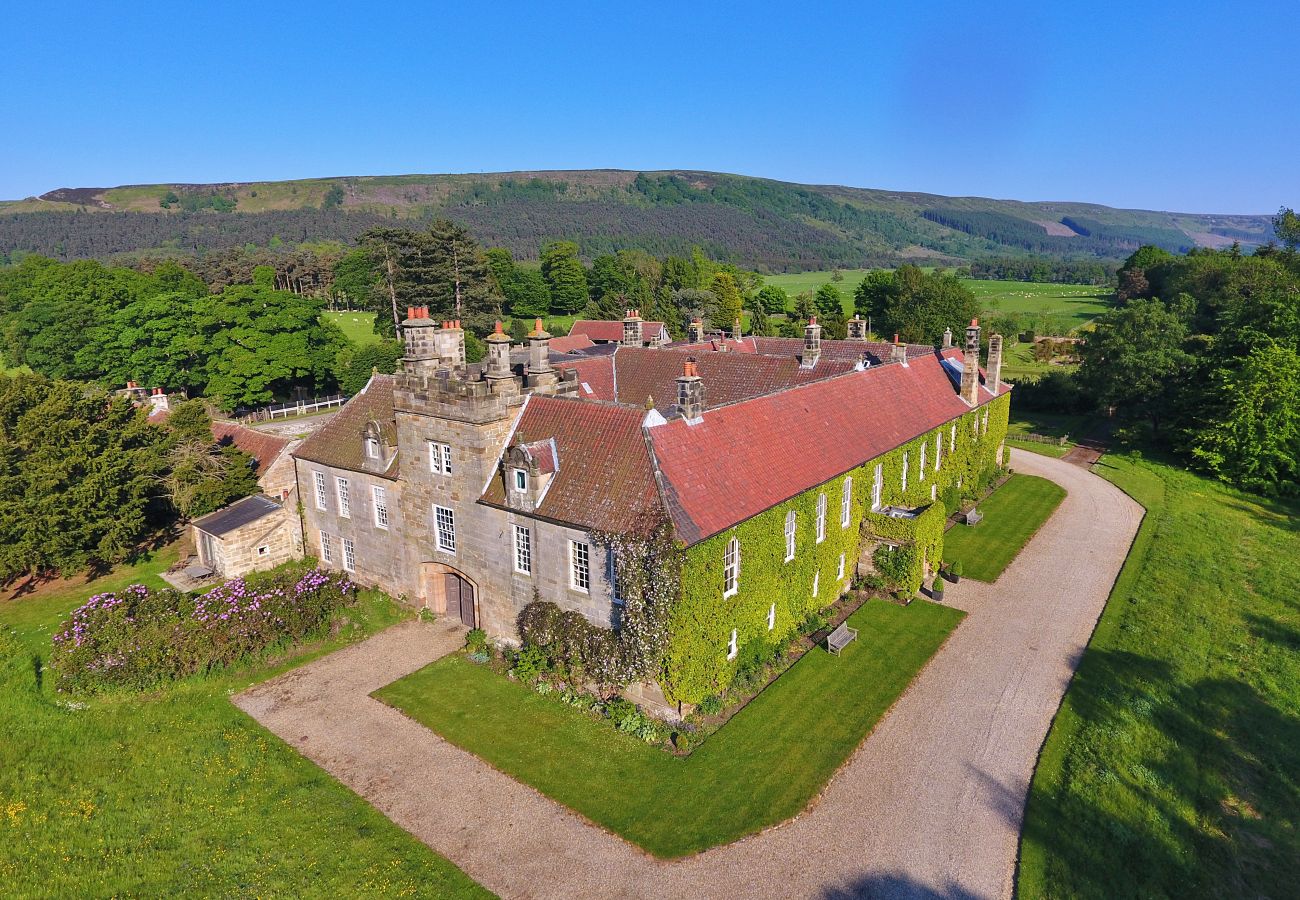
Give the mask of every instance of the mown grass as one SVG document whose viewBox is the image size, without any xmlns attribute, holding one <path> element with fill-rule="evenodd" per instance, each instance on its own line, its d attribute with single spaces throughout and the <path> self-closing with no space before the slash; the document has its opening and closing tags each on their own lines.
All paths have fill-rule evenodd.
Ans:
<svg viewBox="0 0 1300 900">
<path fill-rule="evenodd" d="M 92 591 L 110 590 L 140 579 L 151 584 L 175 553 L 167 551 L 94 582 L 47 586 L 29 597 L 0 602 L 0 883 L 8 896 L 356 896 L 360 895 L 477 896 L 485 893 L 455 867 L 404 832 L 236 708 L 228 697 L 250 684 L 398 621 L 405 614 L 383 595 L 367 594 L 338 635 L 273 662 L 210 678 L 194 678 L 151 694 L 120 694 L 76 702 L 54 694 L 43 670 L 53 628 Z"/>
<path fill-rule="evenodd" d="M 1146 507 L 1147 515 L 1042 751 L 1030 792 L 1021 844 L 1018 884 L 1021 897 L 1293 897 L 1300 866 L 1300 604 L 1295 600 L 1296 560 L 1300 555 L 1300 504 L 1264 501 L 1164 464 L 1110 454 L 1095 468 Z"/>
<path fill-rule="evenodd" d="M 798 814 L 881 718 L 964 615 L 953 609 L 917 600 L 907 608 L 872 600 L 849 619 L 861 634 L 838 658 L 816 647 L 686 759 L 674 757 L 457 655 L 445 658 L 376 692 L 376 696 L 501 770 L 660 857 L 678 857 L 737 839 Z"/>
<path fill-rule="evenodd" d="M 943 558 L 950 565 L 960 561 L 963 576 L 986 582 L 995 581 L 1063 500 L 1067 492 L 1059 486 L 1043 477 L 1015 474 L 978 507 L 984 518 L 975 526 L 957 525 L 946 531 Z"/>
</svg>

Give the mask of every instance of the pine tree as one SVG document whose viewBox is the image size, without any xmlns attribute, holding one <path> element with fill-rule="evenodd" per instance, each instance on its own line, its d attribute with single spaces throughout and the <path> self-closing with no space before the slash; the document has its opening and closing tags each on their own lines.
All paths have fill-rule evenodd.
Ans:
<svg viewBox="0 0 1300 900">
<path fill-rule="evenodd" d="M 542 250 L 541 272 L 550 289 L 553 313 L 560 315 L 569 315 L 581 311 L 589 300 L 586 272 L 578 256 L 578 247 L 576 243 L 567 241 L 554 241 L 545 245 Z"/>
</svg>

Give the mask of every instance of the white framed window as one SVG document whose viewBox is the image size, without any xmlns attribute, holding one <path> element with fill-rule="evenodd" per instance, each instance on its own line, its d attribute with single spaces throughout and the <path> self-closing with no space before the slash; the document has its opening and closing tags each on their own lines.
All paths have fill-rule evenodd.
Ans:
<svg viewBox="0 0 1300 900">
<path fill-rule="evenodd" d="M 333 541 L 332 536 L 324 531 L 320 531 L 321 554 L 322 560 L 328 563 L 333 563 L 335 559 Z"/>
<path fill-rule="evenodd" d="M 950 453 L 955 452 L 957 436 L 957 424 L 954 422 L 950 427 L 950 436 L 949 449 Z"/>
<path fill-rule="evenodd" d="M 349 480 L 341 477 L 336 477 L 336 491 L 338 503 L 338 513 L 341 517 L 350 518 L 350 501 Z"/>
<path fill-rule="evenodd" d="M 989 419 L 989 410 L 986 408 L 983 414 L 981 427 L 982 433 L 987 434 Z"/>
<path fill-rule="evenodd" d="M 873 511 L 881 508 L 882 502 L 883 480 L 883 464 L 879 463 L 875 467 L 872 494 L 872 502 L 871 507 Z"/>
<path fill-rule="evenodd" d="M 924 481 L 926 477 L 926 473 L 927 451 L 928 443 L 923 442 L 920 447 L 918 472 L 919 476 L 919 480 Z"/>
<path fill-rule="evenodd" d="M 820 493 L 817 504 L 816 527 L 816 543 L 824 542 L 826 529 L 826 517 L 827 501 L 825 493 Z"/>
<path fill-rule="evenodd" d="M 934 502 L 937 498 L 937 483 L 932 484 L 930 495 L 931 502 Z"/>
<path fill-rule="evenodd" d="M 786 516 L 784 533 L 785 537 L 785 557 L 784 561 L 788 562 L 794 559 L 796 551 L 796 511 L 790 510 Z"/>
<path fill-rule="evenodd" d="M 388 510 L 386 496 L 386 487 L 376 485 L 372 486 L 374 521 L 375 527 L 386 529 L 389 527 L 389 523 Z"/>
<path fill-rule="evenodd" d="M 816 570 L 814 575 L 814 579 L 812 589 L 812 595 L 815 599 L 819 593 L 819 581 L 820 571 Z"/>
<path fill-rule="evenodd" d="M 776 604 L 774 603 L 770 605 L 767 617 L 767 629 L 770 631 L 774 630 L 776 615 Z"/>
<path fill-rule="evenodd" d="M 378 440 L 373 437 L 366 437 L 365 444 L 366 456 L 370 459 L 380 459 L 380 445 Z"/>
<path fill-rule="evenodd" d="M 838 561 L 837 578 L 838 580 L 842 580 L 845 576 L 846 554 L 841 554 Z"/>
<path fill-rule="evenodd" d="M 451 447 L 447 444 L 430 441 L 429 446 L 429 453 L 430 469 L 433 473 L 448 475 L 452 474 L 452 464 Z"/>
<path fill-rule="evenodd" d="M 434 508 L 435 520 L 435 531 L 436 545 L 438 550 L 449 553 L 456 553 L 456 532 L 454 510 L 435 504 Z"/>
<path fill-rule="evenodd" d="M 326 478 L 324 474 L 320 472 L 314 472 L 313 474 L 315 489 L 315 497 L 317 509 L 324 510 L 327 508 L 327 495 Z"/>
<path fill-rule="evenodd" d="M 852 476 L 846 476 L 842 486 L 841 511 L 841 527 L 845 528 L 849 527 L 851 516 Z"/>
<path fill-rule="evenodd" d="M 942 436 L 941 432 L 936 432 L 935 445 L 934 472 L 939 472 L 940 470 L 942 451 Z"/>
<path fill-rule="evenodd" d="M 514 525 L 514 571 L 524 574 L 532 574 L 531 547 L 531 531 L 527 526 Z"/>
<path fill-rule="evenodd" d="M 590 592 L 590 549 L 588 543 L 577 541 L 570 541 L 571 587 L 582 592 Z"/>
<path fill-rule="evenodd" d="M 979 419 L 978 415 L 971 418 L 971 422 L 973 435 L 978 436 L 979 434 Z"/>
<path fill-rule="evenodd" d="M 614 605 L 623 606 L 624 602 L 622 587 L 618 576 L 617 553 L 612 547 L 608 550 L 606 563 L 607 569 L 607 579 L 611 587 L 611 600 Z"/>
<path fill-rule="evenodd" d="M 740 551 L 738 539 L 732 538 L 726 545 L 724 556 L 724 597 L 732 596 L 737 593 L 740 567 Z"/>
<path fill-rule="evenodd" d="M 269 553 L 269 546 L 265 545 L 257 547 L 257 557 L 266 557 Z"/>
<path fill-rule="evenodd" d="M 902 457 L 902 466 L 901 487 L 903 491 L 907 490 L 908 481 L 909 453 L 905 450 Z"/>
<path fill-rule="evenodd" d="M 355 570 L 355 549 L 354 542 L 350 539 L 346 537 L 342 539 L 343 561 L 343 568 L 350 572 Z"/>
<path fill-rule="evenodd" d="M 528 471 L 519 467 L 512 470 L 512 483 L 513 487 L 516 492 L 526 492 L 528 489 Z"/>
<path fill-rule="evenodd" d="M 738 634 L 736 629 L 732 629 L 726 655 L 727 660 L 734 660 L 738 654 Z"/>
</svg>

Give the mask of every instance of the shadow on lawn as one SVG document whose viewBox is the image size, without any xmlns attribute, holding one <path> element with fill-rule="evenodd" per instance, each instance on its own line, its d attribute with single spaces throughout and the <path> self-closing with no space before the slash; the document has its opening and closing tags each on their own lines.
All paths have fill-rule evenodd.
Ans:
<svg viewBox="0 0 1300 900">
<path fill-rule="evenodd" d="M 1067 700 L 1081 721 L 1065 754 L 1063 786 L 1052 796 L 1041 790 L 1030 797 L 1022 840 L 1045 849 L 1047 881 L 1033 888 L 1090 897 L 1157 896 L 1286 896 L 1293 888 L 1294 873 L 1300 869 L 1300 719 L 1272 707 L 1258 691 L 1243 681 L 1207 677 L 1187 684 L 1167 663 L 1129 652 L 1092 649 L 1084 659 Z M 1288 630 L 1283 639 L 1297 640 Z"/>
</svg>

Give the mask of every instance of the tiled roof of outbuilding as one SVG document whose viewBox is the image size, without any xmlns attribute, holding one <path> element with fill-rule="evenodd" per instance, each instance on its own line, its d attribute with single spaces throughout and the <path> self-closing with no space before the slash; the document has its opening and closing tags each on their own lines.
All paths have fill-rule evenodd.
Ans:
<svg viewBox="0 0 1300 900">
<path fill-rule="evenodd" d="M 568 336 L 584 335 L 593 341 L 618 342 L 623 339 L 623 322 L 619 320 L 575 320 Z M 645 321 L 642 325 L 642 334 L 643 340 L 648 341 L 660 335 L 666 335 L 665 323 Z"/>
<path fill-rule="evenodd" d="M 366 462 L 363 437 L 367 426 L 372 420 L 395 429 L 393 398 L 394 376 L 377 374 L 372 376 L 365 388 L 347 402 L 331 420 L 306 438 L 293 454 L 295 458 L 316 462 L 333 467 L 382 475 L 393 480 L 398 477 L 400 454 L 396 454 L 385 472 L 375 472 L 374 467 Z"/>
<path fill-rule="evenodd" d="M 514 431 L 511 444 L 531 445 L 554 438 L 558 469 L 536 514 L 542 517 L 582 527 L 612 531 L 634 530 L 651 522 L 659 500 L 642 424 L 646 412 L 631 407 L 541 395 L 531 396 Z M 502 478 L 493 478 L 482 497 L 483 502 L 504 508 L 506 504 Z"/>
<path fill-rule="evenodd" d="M 216 442 L 221 445 L 232 444 L 253 458 L 256 464 L 256 472 L 260 475 L 265 473 L 268 468 L 292 441 L 292 439 L 262 432 L 230 422 L 212 421 L 211 431 Z"/>
<path fill-rule="evenodd" d="M 885 365 L 712 410 L 693 426 L 678 418 L 648 430 L 669 512 L 679 538 L 691 545 L 835 477 L 969 411 L 952 384 L 938 352 L 931 350 L 928 356 L 911 359 L 908 366 Z M 982 387 L 980 403 L 988 402 L 992 395 Z"/>
<path fill-rule="evenodd" d="M 594 342 L 584 334 L 573 335 L 552 338 L 549 342 L 549 348 L 551 352 L 560 353 L 566 353 L 589 348 L 595 346 Z"/>
</svg>

